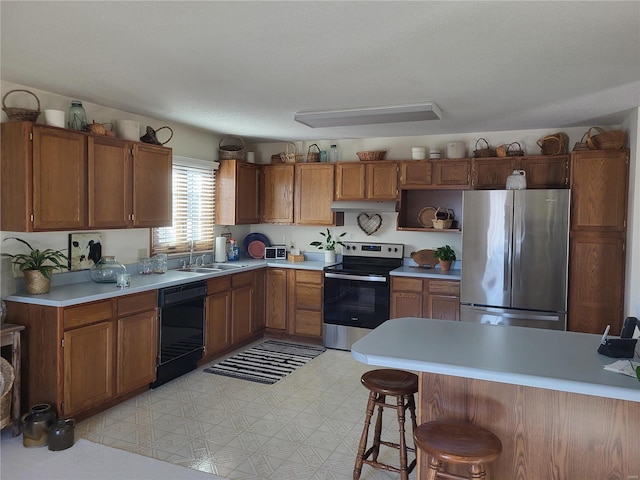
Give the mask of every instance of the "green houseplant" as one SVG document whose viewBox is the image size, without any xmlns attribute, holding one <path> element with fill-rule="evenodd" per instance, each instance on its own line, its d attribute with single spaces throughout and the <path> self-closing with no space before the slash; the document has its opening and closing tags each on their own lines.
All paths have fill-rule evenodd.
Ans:
<svg viewBox="0 0 640 480">
<path fill-rule="evenodd" d="M 438 259 L 440 264 L 441 270 L 446 271 L 450 271 L 451 263 L 456 260 L 456 255 L 453 249 L 449 245 L 445 245 L 437 248 L 433 256 Z"/>
<path fill-rule="evenodd" d="M 29 253 L 22 253 L 16 254 L 2 253 L 2 256 L 11 258 L 11 262 L 21 270 L 25 277 L 25 283 L 28 294 L 37 294 L 48 293 L 50 288 L 51 276 L 53 270 L 66 270 L 68 267 L 68 257 L 60 250 L 47 249 L 43 250 L 35 249 L 25 240 L 15 237 L 9 237 L 4 240 L 13 239 L 25 245 L 30 249 Z"/>
<path fill-rule="evenodd" d="M 329 228 L 327 228 L 326 233 L 321 231 L 320 234 L 323 238 L 323 241 L 314 241 L 309 244 L 312 246 L 314 246 L 321 250 L 325 250 L 325 263 L 331 263 L 335 262 L 335 251 L 336 245 L 344 246 L 343 242 L 340 239 L 346 235 L 346 231 L 337 236 L 333 236 Z"/>
</svg>

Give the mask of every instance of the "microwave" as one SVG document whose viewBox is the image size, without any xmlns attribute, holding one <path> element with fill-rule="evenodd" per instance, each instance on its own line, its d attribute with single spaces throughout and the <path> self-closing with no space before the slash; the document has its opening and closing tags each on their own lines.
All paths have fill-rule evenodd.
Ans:
<svg viewBox="0 0 640 480">
<path fill-rule="evenodd" d="M 273 246 L 265 247 L 265 259 L 270 260 L 286 260 L 287 258 L 286 245 L 275 245 Z"/>
</svg>

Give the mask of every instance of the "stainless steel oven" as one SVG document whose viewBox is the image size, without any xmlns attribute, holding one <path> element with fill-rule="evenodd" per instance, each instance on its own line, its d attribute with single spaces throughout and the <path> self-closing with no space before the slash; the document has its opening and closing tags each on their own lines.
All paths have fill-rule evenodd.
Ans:
<svg viewBox="0 0 640 480">
<path fill-rule="evenodd" d="M 159 290 L 158 302 L 160 313 L 159 346 L 156 381 L 151 384 L 151 388 L 155 388 L 196 368 L 198 360 L 202 358 L 204 346 L 205 300 L 207 292 L 206 282 L 194 282 L 186 284 Z"/>
<path fill-rule="evenodd" d="M 323 332 L 324 346 L 331 348 L 350 350 L 352 344 L 367 333 L 389 319 L 390 311 L 390 271 L 402 265 L 403 259 L 403 245 L 396 244 L 345 242 L 341 264 L 324 268 L 324 305 Z"/>
</svg>

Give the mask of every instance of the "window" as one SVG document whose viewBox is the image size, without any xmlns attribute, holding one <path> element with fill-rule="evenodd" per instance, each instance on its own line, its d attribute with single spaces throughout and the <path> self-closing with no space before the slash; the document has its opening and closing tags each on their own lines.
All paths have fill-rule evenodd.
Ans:
<svg viewBox="0 0 640 480">
<path fill-rule="evenodd" d="M 212 251 L 215 236 L 214 227 L 215 170 L 218 166 L 218 162 L 209 162 L 174 156 L 173 161 L 173 223 L 171 227 L 154 228 L 152 234 L 152 253 L 182 253 L 191 251 L 192 242 L 195 251 Z"/>
</svg>

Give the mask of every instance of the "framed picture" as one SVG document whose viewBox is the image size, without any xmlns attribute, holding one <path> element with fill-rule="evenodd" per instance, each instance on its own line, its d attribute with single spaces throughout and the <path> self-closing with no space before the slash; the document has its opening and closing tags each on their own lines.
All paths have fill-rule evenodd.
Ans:
<svg viewBox="0 0 640 480">
<path fill-rule="evenodd" d="M 91 233 L 73 233 L 69 234 L 69 255 L 69 267 L 71 271 L 90 269 L 93 265 L 99 261 L 102 256 L 102 234 L 99 232 Z"/>
</svg>

